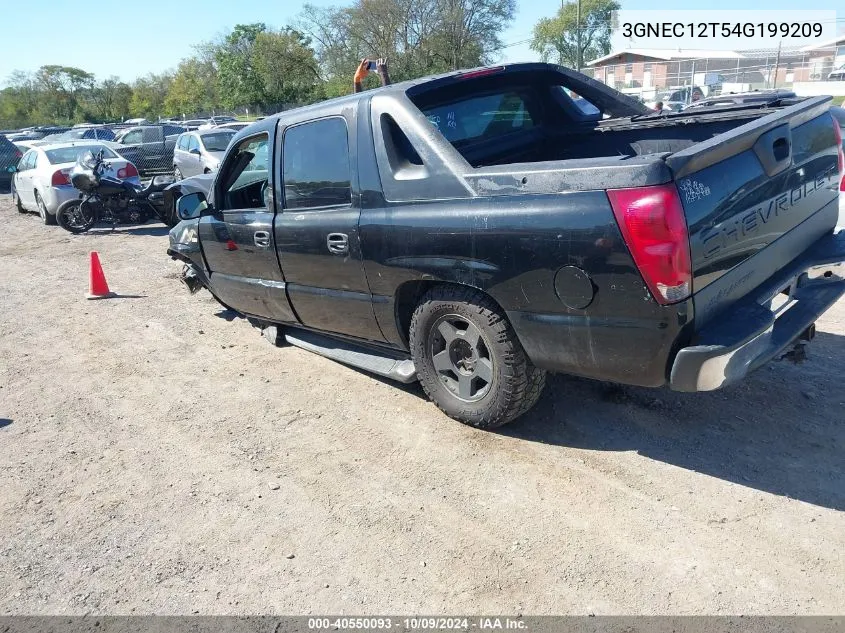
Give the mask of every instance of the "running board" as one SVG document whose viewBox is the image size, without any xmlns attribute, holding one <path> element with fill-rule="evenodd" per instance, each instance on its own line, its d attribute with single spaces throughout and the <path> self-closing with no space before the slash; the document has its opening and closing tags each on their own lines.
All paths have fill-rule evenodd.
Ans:
<svg viewBox="0 0 845 633">
<path fill-rule="evenodd" d="M 380 354 L 374 350 L 305 330 L 298 330 L 293 333 L 286 329 L 283 334 L 283 339 L 290 344 L 331 359 L 360 369 L 404 383 L 410 383 L 417 380 L 415 367 L 412 359 L 401 359 L 393 358 L 385 354 Z"/>
</svg>

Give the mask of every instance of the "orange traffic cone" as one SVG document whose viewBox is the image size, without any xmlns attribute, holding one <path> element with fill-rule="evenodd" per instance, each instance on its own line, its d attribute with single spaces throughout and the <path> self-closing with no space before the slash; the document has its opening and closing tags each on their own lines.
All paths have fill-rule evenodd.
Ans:
<svg viewBox="0 0 845 633">
<path fill-rule="evenodd" d="M 109 289 L 98 255 L 97 251 L 91 251 L 90 256 L 89 291 L 86 297 L 88 299 L 98 299 L 116 296 Z"/>
</svg>

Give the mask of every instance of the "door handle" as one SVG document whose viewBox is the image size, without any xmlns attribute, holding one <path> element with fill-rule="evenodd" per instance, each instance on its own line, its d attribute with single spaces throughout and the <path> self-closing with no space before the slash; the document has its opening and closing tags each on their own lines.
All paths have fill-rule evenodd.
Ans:
<svg viewBox="0 0 845 633">
<path fill-rule="evenodd" d="M 257 247 L 261 248 L 265 248 L 269 247 L 270 243 L 270 233 L 266 231 L 256 231 L 254 234 L 254 242 Z"/>
<path fill-rule="evenodd" d="M 347 254 L 349 250 L 349 246 L 348 235 L 341 233 L 331 233 L 327 235 L 327 246 L 330 253 L 340 255 Z"/>
</svg>

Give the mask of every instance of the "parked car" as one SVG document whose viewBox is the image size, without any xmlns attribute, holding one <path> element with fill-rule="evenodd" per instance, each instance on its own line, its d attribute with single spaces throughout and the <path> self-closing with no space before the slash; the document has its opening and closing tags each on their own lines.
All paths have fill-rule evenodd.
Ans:
<svg viewBox="0 0 845 633">
<path fill-rule="evenodd" d="M 688 105 L 686 109 L 708 107 L 743 105 L 773 105 L 779 101 L 798 98 L 794 91 L 783 89 L 774 89 L 770 90 L 761 90 L 742 93 L 728 93 L 702 99 Z"/>
<path fill-rule="evenodd" d="M 24 153 L 33 147 L 37 145 L 37 141 L 27 140 L 16 140 L 12 143 L 23 153 Z"/>
<path fill-rule="evenodd" d="M 830 81 L 845 81 L 845 64 L 830 73 L 829 74 L 827 79 Z"/>
<path fill-rule="evenodd" d="M 103 144 L 88 142 L 71 142 L 43 147 L 34 147 L 24 154 L 17 166 L 13 182 L 13 201 L 20 213 L 29 210 L 38 212 L 44 224 L 52 225 L 56 223 L 55 214 L 58 207 L 65 201 L 78 197 L 79 193 L 71 184 L 68 175 L 79 155 L 88 152 L 96 153 L 102 151 L 110 167 L 103 173 L 109 176 L 135 184 L 140 184 L 139 174 L 136 166 L 121 157 Z"/>
<path fill-rule="evenodd" d="M 840 129 L 830 114 L 830 97 L 813 97 L 791 105 L 765 109 L 726 108 L 657 119 L 639 102 L 572 70 L 533 63 L 458 72 L 397 84 L 281 113 L 236 134 L 207 195 L 191 192 L 177 201 L 180 220 L 197 219 L 202 262 L 189 259 L 186 280 L 201 281 L 219 301 L 246 316 L 273 341 L 283 340 L 368 371 L 406 382 L 419 379 L 425 392 L 447 414 L 474 427 L 494 428 L 526 413 L 539 398 L 548 370 L 614 382 L 692 392 L 713 390 L 735 382 L 814 335 L 813 322 L 844 294 L 845 231 L 834 236 L 843 159 Z M 560 88 L 567 88 L 596 106 L 607 119 L 581 113 Z"/>
<path fill-rule="evenodd" d="M 135 165 L 143 175 L 170 173 L 173 165 L 173 155 L 177 137 L 185 131 L 185 127 L 169 125 L 145 125 L 128 128 L 120 132 L 108 146 Z"/>
<path fill-rule="evenodd" d="M 214 129 L 230 129 L 235 131 L 239 131 L 243 129 L 251 124 L 251 122 L 232 122 L 228 123 L 224 123 L 219 125 Z"/>
<path fill-rule="evenodd" d="M 46 145 L 86 139 L 105 141 L 110 141 L 115 138 L 115 134 L 111 129 L 104 127 L 82 126 L 76 127 L 61 133 L 46 136 L 35 142 L 35 145 Z"/>
<path fill-rule="evenodd" d="M 663 102 L 664 108 L 674 111 L 683 111 L 687 106 L 704 98 L 704 93 L 700 87 L 696 86 L 687 86 L 680 88 L 674 89 L 661 93 L 652 101 L 646 103 L 645 105 L 653 110 L 658 102 Z"/>
<path fill-rule="evenodd" d="M 45 135 L 43 133 L 33 130 L 27 130 L 25 131 L 17 131 L 5 134 L 7 140 L 14 142 L 25 141 L 33 141 L 42 139 Z"/>
<path fill-rule="evenodd" d="M 191 120 L 187 120 L 182 122 L 181 124 L 186 130 L 191 131 L 198 129 L 204 125 L 209 121 L 206 119 L 193 119 Z"/>
<path fill-rule="evenodd" d="M 197 129 L 208 129 L 219 126 L 226 123 L 234 123 L 238 121 L 235 117 L 231 116 L 213 116 L 207 120 L 207 121 Z"/>
<path fill-rule="evenodd" d="M 10 188 L 13 179 L 15 167 L 23 154 L 18 147 L 7 139 L 4 135 L 0 135 L 0 191 L 5 192 Z"/>
<path fill-rule="evenodd" d="M 34 131 L 40 133 L 42 137 L 54 134 L 59 134 L 67 131 L 71 129 L 70 127 L 66 126 L 55 126 L 51 125 L 49 126 L 40 126 L 33 128 Z"/>
<path fill-rule="evenodd" d="M 178 137 L 174 153 L 173 164 L 174 175 L 177 180 L 201 174 L 214 172 L 218 169 L 221 160 L 230 141 L 235 136 L 235 131 L 223 128 L 210 129 L 184 133 Z"/>
</svg>

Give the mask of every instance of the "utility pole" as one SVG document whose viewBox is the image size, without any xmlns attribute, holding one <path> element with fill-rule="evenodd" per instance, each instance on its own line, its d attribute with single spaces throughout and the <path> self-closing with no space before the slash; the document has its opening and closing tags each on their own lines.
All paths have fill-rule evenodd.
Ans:
<svg viewBox="0 0 845 633">
<path fill-rule="evenodd" d="M 581 0 L 577 0 L 576 26 L 577 42 L 577 67 L 576 69 L 579 73 L 581 70 L 583 61 L 582 59 L 581 36 Z"/>
</svg>

